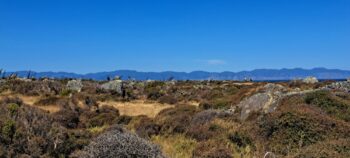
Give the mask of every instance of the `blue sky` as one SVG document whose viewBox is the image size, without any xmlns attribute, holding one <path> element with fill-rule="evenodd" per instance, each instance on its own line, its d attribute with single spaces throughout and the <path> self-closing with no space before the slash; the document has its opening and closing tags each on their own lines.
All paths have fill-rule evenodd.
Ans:
<svg viewBox="0 0 350 158">
<path fill-rule="evenodd" d="M 82 73 L 114 70 L 121 69 L 130 69 L 142 71 L 163 71 L 167 70 L 182 71 L 204 70 L 209 71 L 233 71 L 250 70 L 260 68 L 292 68 L 299 67 L 306 68 L 321 67 L 345 69 L 350 70 L 350 0 L 214 0 L 109 0 L 31 0 L 0 0 L 0 67 L 8 70 L 65 71 Z"/>
</svg>

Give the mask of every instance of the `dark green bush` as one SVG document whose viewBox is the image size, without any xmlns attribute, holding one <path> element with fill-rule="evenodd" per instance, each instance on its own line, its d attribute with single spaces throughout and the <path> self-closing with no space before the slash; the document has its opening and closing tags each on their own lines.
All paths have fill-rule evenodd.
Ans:
<svg viewBox="0 0 350 158">
<path fill-rule="evenodd" d="M 11 120 L 7 120 L 1 128 L 1 138 L 5 140 L 4 141 L 8 143 L 12 142 L 12 140 L 15 134 L 16 130 L 16 126 L 15 121 Z"/>
<path fill-rule="evenodd" d="M 247 135 L 237 132 L 233 132 L 235 133 L 229 134 L 228 138 L 231 142 L 235 144 L 239 147 L 244 147 L 242 148 L 249 146 L 254 147 L 254 144 L 252 140 Z"/>
<path fill-rule="evenodd" d="M 8 108 L 7 106 L 9 113 L 10 111 L 11 116 L 15 116 L 16 115 L 19 108 L 19 105 L 15 103 L 12 103 L 8 104 Z"/>
<path fill-rule="evenodd" d="M 283 155 L 288 154 L 289 150 L 299 149 L 306 146 L 313 144 L 319 141 L 324 140 L 326 131 L 320 130 L 321 125 L 310 118 L 301 115 L 296 113 L 287 112 L 279 114 L 277 117 L 265 117 L 261 123 L 259 127 L 263 129 L 263 133 L 270 144 L 272 148 L 274 148 Z"/>
</svg>

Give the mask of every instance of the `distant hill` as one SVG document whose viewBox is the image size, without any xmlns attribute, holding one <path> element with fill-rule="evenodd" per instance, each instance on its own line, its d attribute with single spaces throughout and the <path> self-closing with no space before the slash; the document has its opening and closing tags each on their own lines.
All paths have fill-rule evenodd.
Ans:
<svg viewBox="0 0 350 158">
<path fill-rule="evenodd" d="M 261 80 L 288 80 L 298 78 L 304 78 L 308 76 L 313 76 L 319 79 L 345 79 L 350 77 L 350 71 L 346 70 L 332 69 L 320 68 L 308 69 L 297 68 L 293 69 L 258 69 L 251 71 L 231 72 L 227 71 L 223 72 L 217 72 L 195 71 L 189 73 L 183 72 L 175 72 L 171 71 L 159 72 L 142 72 L 130 70 L 122 70 L 107 72 L 90 73 L 86 74 L 81 74 L 62 72 L 32 72 L 32 76 L 38 78 L 42 77 L 59 78 L 78 78 L 85 79 L 102 80 L 106 80 L 108 76 L 112 78 L 116 76 L 121 76 L 124 80 L 128 79 L 145 80 L 166 80 L 170 78 L 174 78 L 176 80 L 206 80 L 210 79 L 215 80 L 242 80 L 245 78 L 251 78 L 256 81 Z M 17 73 L 21 77 L 26 77 L 29 71 L 19 71 L 17 72 L 7 72 L 6 75 L 10 75 L 12 73 Z"/>
</svg>

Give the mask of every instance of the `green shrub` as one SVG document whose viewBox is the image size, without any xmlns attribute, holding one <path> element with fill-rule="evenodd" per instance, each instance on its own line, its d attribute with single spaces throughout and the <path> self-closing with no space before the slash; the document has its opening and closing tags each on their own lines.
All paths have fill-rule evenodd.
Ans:
<svg viewBox="0 0 350 158">
<path fill-rule="evenodd" d="M 322 127 L 319 123 L 314 121 L 307 117 L 299 114 L 290 112 L 283 113 L 277 115 L 279 116 L 273 118 L 269 117 L 263 119 L 261 125 L 260 123 L 260 128 L 262 128 L 266 138 L 270 144 L 271 147 L 275 149 L 280 153 L 284 155 L 288 154 L 291 150 L 295 150 L 315 143 L 324 139 L 325 135 L 323 130 L 318 127 Z"/>
<path fill-rule="evenodd" d="M 60 92 L 60 96 L 69 96 L 72 92 L 73 94 L 73 91 L 68 89 L 65 89 Z"/>
<path fill-rule="evenodd" d="M 229 134 L 228 138 L 231 142 L 235 144 L 239 147 L 242 148 L 242 147 L 244 148 L 248 146 L 254 147 L 254 144 L 250 138 L 250 137 L 247 136 L 241 133 L 235 132 L 236 133 Z"/>
<path fill-rule="evenodd" d="M 9 103 L 7 107 L 9 112 L 10 112 L 11 116 L 12 116 L 16 115 L 19 108 L 19 105 L 15 103 L 10 103 L 10 105 Z"/>
<path fill-rule="evenodd" d="M 4 124 L 2 128 L 1 129 L 1 135 L 4 140 L 8 142 L 11 142 L 15 134 L 16 129 L 15 124 L 16 126 L 15 121 L 11 120 L 7 120 Z"/>
<path fill-rule="evenodd" d="M 306 95 L 305 100 L 306 103 L 309 104 L 315 105 L 320 108 L 328 114 L 337 118 L 340 119 L 344 120 L 348 122 L 350 121 L 350 105 L 347 104 L 343 101 L 342 101 L 340 97 L 334 96 L 329 92 L 327 91 L 315 91 L 317 92 L 310 93 Z"/>
</svg>

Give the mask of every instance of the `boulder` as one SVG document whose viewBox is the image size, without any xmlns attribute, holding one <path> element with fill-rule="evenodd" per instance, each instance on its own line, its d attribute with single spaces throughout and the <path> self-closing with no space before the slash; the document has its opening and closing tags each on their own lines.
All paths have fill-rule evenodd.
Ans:
<svg viewBox="0 0 350 158">
<path fill-rule="evenodd" d="M 80 92 L 83 86 L 82 81 L 80 80 L 72 80 L 68 81 L 68 82 L 66 86 L 67 89 L 70 90 Z"/>
<path fill-rule="evenodd" d="M 341 81 L 343 82 L 337 82 L 331 83 L 331 84 L 326 86 L 325 88 L 324 86 L 324 89 L 337 90 L 346 92 L 350 92 L 350 82 L 346 81 Z"/>
<path fill-rule="evenodd" d="M 123 92 L 123 81 L 121 80 L 112 80 L 114 81 L 110 81 L 101 85 L 101 89 L 115 91 L 120 94 L 124 93 Z"/>
<path fill-rule="evenodd" d="M 347 78 L 347 82 L 350 82 L 350 78 Z"/>
<path fill-rule="evenodd" d="M 317 78 L 315 77 L 307 77 L 302 81 L 305 83 L 310 84 L 314 84 L 319 82 Z"/>
<path fill-rule="evenodd" d="M 247 98 L 242 101 L 237 105 L 231 108 L 229 111 L 234 112 L 236 108 L 237 107 L 241 109 L 240 118 L 242 120 L 246 120 L 252 112 L 260 112 L 267 113 L 271 112 L 275 110 L 277 106 L 277 102 L 283 97 L 287 94 L 286 89 L 286 88 L 282 86 L 283 85 L 268 83 L 270 84 L 267 84 L 263 87 L 262 92 L 255 94 L 252 96 Z"/>
</svg>

